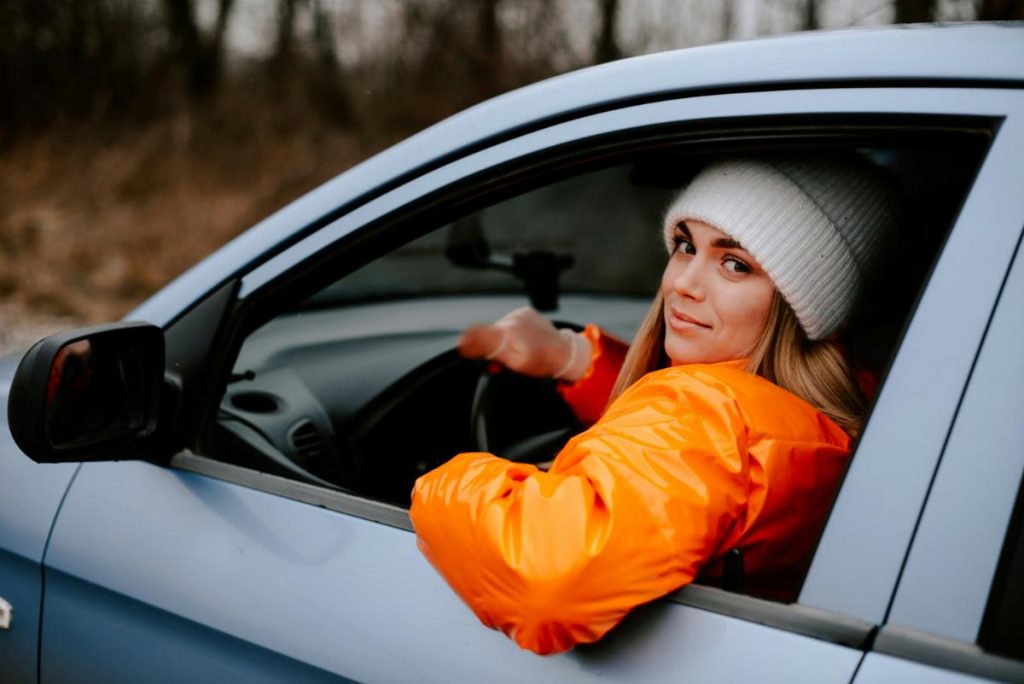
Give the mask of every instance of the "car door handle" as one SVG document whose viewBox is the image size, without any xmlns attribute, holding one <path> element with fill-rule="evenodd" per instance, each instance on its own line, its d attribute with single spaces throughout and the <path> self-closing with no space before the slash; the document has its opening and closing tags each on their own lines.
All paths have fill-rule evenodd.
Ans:
<svg viewBox="0 0 1024 684">
<path fill-rule="evenodd" d="M 11 624 L 13 610 L 11 604 L 1 597 L 0 598 L 0 629 L 9 629 Z"/>
</svg>

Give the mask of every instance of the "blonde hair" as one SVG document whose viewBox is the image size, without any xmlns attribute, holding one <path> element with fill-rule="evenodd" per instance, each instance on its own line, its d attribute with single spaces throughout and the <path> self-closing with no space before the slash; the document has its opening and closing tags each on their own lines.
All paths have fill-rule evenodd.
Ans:
<svg viewBox="0 0 1024 684">
<path fill-rule="evenodd" d="M 793 311 L 776 290 L 763 331 L 750 352 L 747 370 L 764 378 L 803 399 L 830 418 L 851 436 L 856 436 L 862 427 L 866 406 L 847 361 L 836 343 L 828 341 L 809 341 Z M 658 292 L 631 345 L 610 396 L 609 404 L 644 375 L 670 364 L 664 349 L 665 329 L 662 294 Z"/>
</svg>

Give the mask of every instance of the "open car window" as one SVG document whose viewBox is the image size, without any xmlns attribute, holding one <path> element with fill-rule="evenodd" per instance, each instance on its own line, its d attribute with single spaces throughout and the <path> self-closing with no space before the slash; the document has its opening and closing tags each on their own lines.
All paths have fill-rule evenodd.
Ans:
<svg viewBox="0 0 1024 684">
<path fill-rule="evenodd" d="M 285 458 L 266 466 L 278 474 L 302 477 L 292 466 L 345 490 L 404 507 L 414 479 L 459 452 L 481 449 L 474 418 L 484 365 L 459 359 L 452 351 L 460 331 L 472 323 L 492 320 L 517 307 L 531 304 L 557 320 L 578 325 L 593 321 L 628 340 L 645 313 L 666 257 L 658 225 L 674 188 L 644 183 L 636 177 L 636 166 L 627 164 L 596 170 L 542 186 L 442 224 L 321 289 L 254 332 L 241 348 L 233 375 L 240 380 L 228 387 L 221 408 L 221 458 L 240 465 L 263 459 L 238 433 L 257 434 Z M 506 377 L 493 403 L 490 418 L 498 443 L 489 448 L 536 462 L 550 460 L 571 429 L 581 429 L 552 390 L 553 382 L 517 381 Z M 556 431 L 564 435 L 556 442 L 537 446 L 536 437 Z"/>
<path fill-rule="evenodd" d="M 558 263 L 555 296 L 544 313 L 564 325 L 596 323 L 624 340 L 630 339 L 647 309 L 665 263 L 660 217 L 673 195 L 701 165 L 716 157 L 766 150 L 809 149 L 822 143 L 798 136 L 755 146 L 744 140 L 682 150 L 672 144 L 558 166 L 559 170 L 496 186 L 486 177 L 473 200 L 389 220 L 390 232 L 374 234 L 379 254 L 353 269 L 343 255 L 323 261 L 307 275 L 316 288 L 299 288 L 242 341 L 215 420 L 205 439 L 203 455 L 254 471 L 272 474 L 340 494 L 371 518 L 375 506 L 406 509 L 414 479 L 460 452 L 480 450 L 481 421 L 492 439 L 487 448 L 501 456 L 537 463 L 550 460 L 579 426 L 552 390 L 552 383 L 510 379 L 488 398 L 485 412 L 479 398 L 487 364 L 460 359 L 453 350 L 461 331 L 471 323 L 494 320 L 514 308 L 537 302 L 536 274 L 516 272 L 515 261 L 531 254 Z M 866 376 L 869 393 L 882 381 L 919 295 L 987 149 L 989 137 L 981 128 L 936 132 L 924 127 L 915 133 L 834 133 L 830 147 L 854 150 L 887 169 L 904 200 L 905 215 L 843 341 Z"/>
</svg>

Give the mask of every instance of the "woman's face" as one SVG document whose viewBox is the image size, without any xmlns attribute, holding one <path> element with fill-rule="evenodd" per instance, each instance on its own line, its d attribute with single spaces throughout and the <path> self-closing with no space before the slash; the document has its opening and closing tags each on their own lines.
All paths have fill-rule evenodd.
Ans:
<svg viewBox="0 0 1024 684">
<path fill-rule="evenodd" d="M 750 353 L 765 325 L 774 293 L 774 285 L 751 255 L 725 233 L 705 223 L 688 220 L 675 227 L 674 246 L 662 279 L 661 292 L 664 300 L 665 350 L 673 365 L 692 363 L 711 363 L 742 358 Z"/>
</svg>

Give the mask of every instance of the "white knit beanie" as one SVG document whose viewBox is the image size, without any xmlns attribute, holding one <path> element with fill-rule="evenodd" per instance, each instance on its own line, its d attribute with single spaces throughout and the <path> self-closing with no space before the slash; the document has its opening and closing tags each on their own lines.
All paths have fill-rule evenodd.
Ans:
<svg viewBox="0 0 1024 684">
<path fill-rule="evenodd" d="M 787 158 L 731 159 L 717 161 L 704 168 L 668 207 L 664 226 L 666 243 L 671 251 L 676 225 L 686 219 L 697 220 L 716 227 L 738 241 L 757 260 L 796 315 L 809 340 L 820 340 L 833 334 L 846 323 L 863 282 L 898 214 L 895 190 L 880 169 L 861 158 L 796 156 Z"/>
</svg>

